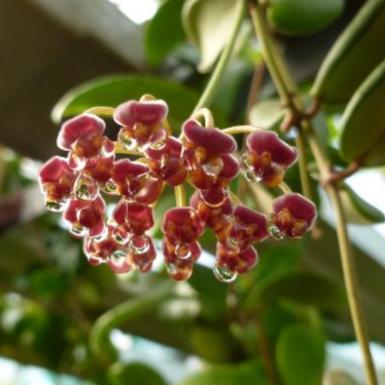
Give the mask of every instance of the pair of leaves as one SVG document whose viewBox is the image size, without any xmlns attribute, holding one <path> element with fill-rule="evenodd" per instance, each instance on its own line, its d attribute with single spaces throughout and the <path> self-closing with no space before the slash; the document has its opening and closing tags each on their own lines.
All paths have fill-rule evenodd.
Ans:
<svg viewBox="0 0 385 385">
<path fill-rule="evenodd" d="M 278 300 L 283 299 L 307 306 L 314 306 L 321 309 L 327 309 L 329 310 L 338 308 L 345 305 L 344 293 L 341 287 L 327 278 L 318 274 L 310 272 L 290 272 L 277 277 L 272 276 L 272 279 L 265 280 L 260 284 L 257 283 L 250 292 L 245 302 L 245 308 L 248 309 L 254 308 L 257 303 L 271 303 Z"/>
<path fill-rule="evenodd" d="M 344 5 L 344 0 L 325 0 L 319 1 L 297 0 L 272 0 L 268 2 L 267 15 L 269 22 L 280 32 L 287 35 L 296 36 L 308 35 L 322 30 L 331 24 L 341 15 Z"/>
<path fill-rule="evenodd" d="M 321 332 L 316 328 L 310 326 L 300 325 L 291 325 L 284 329 L 279 336 L 276 348 L 276 362 L 279 373 L 284 381 L 285 385 L 318 385 L 321 380 L 325 358 L 325 339 Z"/>
<path fill-rule="evenodd" d="M 190 40 L 198 46 L 201 55 L 201 59 L 197 69 L 201 72 L 204 73 L 209 71 L 222 51 L 232 35 L 237 23 L 238 18 L 243 11 L 243 6 L 244 0 L 187 0 L 183 6 L 182 15 L 182 20 L 186 33 Z"/>
<path fill-rule="evenodd" d="M 366 166 L 376 166 L 385 164 L 385 153 L 383 149 L 385 145 L 385 111 L 382 106 L 382 102 L 385 96 L 385 55 L 383 49 L 385 42 L 384 26 L 385 20 L 385 0 L 369 0 L 362 8 L 359 13 L 341 35 L 327 56 L 318 74 L 312 89 L 313 94 L 328 103 L 341 103 L 350 100 L 345 110 L 342 121 L 342 133 L 340 147 L 341 156 L 347 162 L 359 161 Z"/>
</svg>

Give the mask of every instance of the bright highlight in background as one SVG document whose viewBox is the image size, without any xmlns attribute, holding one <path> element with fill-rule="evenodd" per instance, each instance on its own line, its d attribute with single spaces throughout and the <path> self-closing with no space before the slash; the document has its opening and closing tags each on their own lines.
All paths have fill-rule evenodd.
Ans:
<svg viewBox="0 0 385 385">
<path fill-rule="evenodd" d="M 140 24 L 152 18 L 156 12 L 159 5 L 158 1 L 156 0 L 107 0 L 112 3 L 116 4 L 120 11 L 133 21 L 135 24 Z"/>
</svg>

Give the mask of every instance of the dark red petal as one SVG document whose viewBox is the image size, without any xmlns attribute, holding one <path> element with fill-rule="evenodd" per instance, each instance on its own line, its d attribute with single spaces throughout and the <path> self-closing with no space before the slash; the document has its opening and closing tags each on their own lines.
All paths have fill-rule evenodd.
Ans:
<svg viewBox="0 0 385 385">
<path fill-rule="evenodd" d="M 114 157 L 103 158 L 97 157 L 99 158 L 94 158 L 88 159 L 85 168 L 85 172 L 95 180 L 102 184 L 106 183 L 111 177 L 113 173 L 114 163 Z"/>
<path fill-rule="evenodd" d="M 131 231 L 136 234 L 142 234 L 146 231 L 150 229 L 154 224 L 153 211 L 151 207 L 140 204 L 133 202 L 129 202 L 122 200 L 116 206 L 114 211 L 112 215 L 117 224 L 125 224 L 129 225 Z"/>
<path fill-rule="evenodd" d="M 42 183 L 49 182 L 55 182 L 59 180 L 64 174 L 73 175 L 73 172 L 70 167 L 68 163 L 67 159 L 58 156 L 54 156 L 47 161 L 45 163 L 40 170 L 39 175 L 40 179 Z"/>
<path fill-rule="evenodd" d="M 280 139 L 276 133 L 271 131 L 258 131 L 249 135 L 246 140 L 247 148 L 251 151 L 255 152 L 260 155 L 264 152 L 268 152 L 271 153 L 272 161 L 281 165 L 287 167 L 294 163 L 297 159 L 297 153 L 296 149 Z"/>
<path fill-rule="evenodd" d="M 273 204 L 273 209 L 274 213 L 278 213 L 286 207 L 294 218 L 304 220 L 310 227 L 316 219 L 317 214 L 317 210 L 315 204 L 300 194 L 296 193 L 291 193 L 280 196 L 276 199 Z"/>
<path fill-rule="evenodd" d="M 199 218 L 196 214 L 191 208 L 187 207 L 183 207 L 179 208 L 174 208 L 167 211 L 164 216 L 162 226 L 162 230 L 165 235 L 170 238 L 175 239 L 178 243 L 190 242 L 194 241 L 203 233 L 204 227 Z"/>
<path fill-rule="evenodd" d="M 210 154 L 227 154 L 232 152 L 237 149 L 237 143 L 233 137 L 220 131 L 219 129 L 215 128 L 206 128 L 199 125 L 199 123 L 194 120 L 189 120 L 184 123 L 183 128 L 183 132 L 186 138 L 198 146 L 204 147 L 208 152 Z"/>
<path fill-rule="evenodd" d="M 233 214 L 236 219 L 245 226 L 254 225 L 259 229 L 256 231 L 255 236 L 260 240 L 264 239 L 268 237 L 267 226 L 267 220 L 266 216 L 239 204 L 234 210 Z"/>
<path fill-rule="evenodd" d="M 136 123 L 140 123 L 148 125 L 151 125 L 159 123 L 167 116 L 168 110 L 167 104 L 163 100 L 145 101 L 139 101 L 131 100 L 119 105 L 115 110 L 114 116 L 114 120 L 119 124 L 125 126 L 131 126 Z"/>
<path fill-rule="evenodd" d="M 85 139 L 89 139 L 96 136 L 101 136 L 105 129 L 105 124 L 103 120 L 95 115 L 89 114 L 82 114 L 71 119 L 65 122 L 60 129 L 59 134 L 57 139 L 57 143 L 58 147 L 64 150 L 70 150 L 72 145 L 77 139 L 81 138 Z"/>
<path fill-rule="evenodd" d="M 142 163 L 130 161 L 129 159 L 123 159 L 115 162 L 114 167 L 112 178 L 113 180 L 118 182 L 123 181 L 128 177 L 141 175 L 149 171 L 148 167 Z"/>
<path fill-rule="evenodd" d="M 165 145 L 162 148 L 158 149 L 154 149 L 150 147 L 145 151 L 146 156 L 150 158 L 151 159 L 160 161 L 159 160 L 165 155 L 177 157 L 180 157 L 182 149 L 182 142 L 177 139 L 173 137 L 169 136 L 166 141 Z"/>
<path fill-rule="evenodd" d="M 221 172 L 219 176 L 222 178 L 229 180 L 233 179 L 238 173 L 240 168 L 239 163 L 233 156 L 229 155 L 223 155 L 221 156 L 223 163 L 223 167 Z"/>
</svg>

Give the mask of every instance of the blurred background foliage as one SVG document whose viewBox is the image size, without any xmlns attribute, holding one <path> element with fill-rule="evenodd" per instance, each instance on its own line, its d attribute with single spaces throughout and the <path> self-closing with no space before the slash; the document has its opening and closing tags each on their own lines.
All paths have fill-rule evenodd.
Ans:
<svg viewBox="0 0 385 385">
<path fill-rule="evenodd" d="M 321 209 L 320 235 L 293 242 L 266 242 L 259 247 L 260 261 L 255 269 L 229 286 L 217 282 L 212 275 L 213 234 L 205 233 L 202 242 L 206 252 L 188 283 L 170 283 L 159 261 L 154 271 L 145 275 L 133 273 L 117 277 L 104 267 L 90 268 L 83 257 L 80 242 L 71 238 L 56 215 L 46 214 L 35 178 L 41 161 L 56 153 L 55 142 L 59 122 L 94 105 L 115 105 L 148 92 L 168 101 L 171 113 L 170 122 L 175 133 L 191 112 L 226 41 L 239 6 L 232 0 L 113 0 L 1 0 L 0 5 L 0 115 L 0 356 L 0 384 L 59 383 L 161 385 L 234 385 L 239 383 L 265 385 L 354 385 L 363 380 L 360 364 L 356 364 L 354 338 L 348 313 L 330 207 L 321 193 L 316 199 Z M 267 9 L 268 21 L 303 95 L 318 95 L 325 103 L 314 122 L 335 164 L 344 167 L 363 152 L 371 152 L 366 166 L 371 167 L 350 178 L 344 188 L 344 201 L 351 230 L 370 337 L 378 344 L 375 356 L 380 369 L 385 370 L 382 346 L 385 342 L 385 272 L 384 189 L 384 82 L 385 4 L 383 0 L 328 0 L 313 2 L 302 0 L 270 0 Z M 267 73 L 249 21 L 245 18 L 232 60 L 222 80 L 213 107 L 218 127 L 247 121 L 276 131 L 284 116 L 274 88 Z M 269 211 L 272 196 L 261 188 L 257 196 L 240 187 L 242 201 L 259 210 Z M 158 223 L 163 211 L 174 204 L 171 191 L 164 194 L 156 209 Z M 295 190 L 301 190 L 297 168 L 289 172 L 288 183 Z M 315 187 L 319 176 L 308 165 Z M 248 98 L 250 84 L 254 85 L 255 98 Z M 108 129 L 115 130 L 114 123 L 108 120 Z M 159 227 L 155 227 L 154 235 L 160 238 Z"/>
</svg>

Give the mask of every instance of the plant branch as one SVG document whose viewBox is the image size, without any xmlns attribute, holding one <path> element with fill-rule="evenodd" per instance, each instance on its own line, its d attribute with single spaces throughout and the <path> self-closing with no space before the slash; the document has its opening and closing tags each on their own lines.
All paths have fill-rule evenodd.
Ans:
<svg viewBox="0 0 385 385">
<path fill-rule="evenodd" d="M 183 185 L 179 185 L 174 187 L 175 199 L 177 208 L 178 207 L 185 207 L 187 204 L 186 194 Z"/>
<path fill-rule="evenodd" d="M 245 7 L 245 0 L 242 0 L 240 5 L 242 8 L 238 15 L 235 25 L 229 40 L 223 51 L 209 80 L 204 91 L 195 107 L 194 113 L 203 107 L 208 107 L 211 103 L 214 97 L 216 92 L 222 76 L 226 68 L 231 56 L 236 40 L 243 18 Z"/>
<path fill-rule="evenodd" d="M 307 139 L 319 170 L 324 181 L 328 181 L 332 173 L 332 169 L 331 164 L 310 122 L 310 117 L 307 117 L 303 107 L 297 97 L 297 91 L 292 88 L 293 81 L 281 57 L 274 48 L 274 43 L 269 34 L 266 25 L 263 11 L 259 5 L 250 8 L 256 31 L 260 40 L 264 56 L 267 64 L 282 100 L 290 111 L 294 116 L 299 113 L 301 117 L 300 124 L 300 128 Z M 369 385 L 377 385 L 377 381 L 375 369 L 369 346 L 368 337 L 366 331 L 354 262 L 351 247 L 348 236 L 346 220 L 341 200 L 340 192 L 336 183 L 326 183 L 324 186 L 332 202 L 336 215 L 336 220 L 337 234 L 344 277 L 353 324 L 356 336 L 361 348 L 364 360 L 367 381 Z"/>
<path fill-rule="evenodd" d="M 129 300 L 120 304 L 106 312 L 97 319 L 90 333 L 90 339 L 89 341 L 91 350 L 99 359 L 102 364 L 108 364 L 115 361 L 116 357 L 116 352 L 109 338 L 109 334 L 112 329 L 118 326 L 128 319 L 140 316 L 152 310 L 159 305 L 159 303 L 172 295 L 173 291 L 173 285 L 168 281 L 165 285 L 158 285 L 157 289 L 149 292 L 143 295 Z"/>
</svg>

